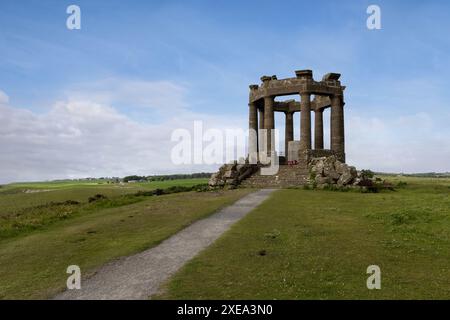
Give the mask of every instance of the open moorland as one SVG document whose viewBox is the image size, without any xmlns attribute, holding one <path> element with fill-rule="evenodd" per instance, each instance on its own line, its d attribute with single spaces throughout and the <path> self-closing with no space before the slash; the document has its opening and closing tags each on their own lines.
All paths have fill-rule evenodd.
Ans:
<svg viewBox="0 0 450 320">
<path fill-rule="evenodd" d="M 166 285 L 163 293 L 153 298 L 186 299 L 450 299 L 450 179 L 440 179 L 389 176 L 389 180 L 396 186 L 396 191 L 385 191 L 378 193 L 369 193 L 288 189 L 278 191 L 269 199 L 236 224 L 216 242 L 186 265 Z M 381 269 L 381 290 L 368 290 L 366 286 L 368 276 L 366 272 L 368 265 L 378 265 Z"/>
<path fill-rule="evenodd" d="M 184 179 L 122 186 L 93 183 L 43 183 L 5 185 L 0 193 L 0 298 L 49 298 L 65 288 L 67 276 L 66 269 L 69 265 L 79 265 L 85 277 L 96 270 L 96 268 L 113 259 L 135 253 L 156 245 L 163 240 L 197 220 L 206 216 L 229 204 L 234 202 L 251 190 L 240 190 L 213 192 L 188 191 L 190 187 L 205 183 L 204 179 Z M 151 191 L 156 189 L 173 192 L 156 196 Z"/>
<path fill-rule="evenodd" d="M 300 188 L 278 190 L 267 200 L 237 223 L 213 244 L 189 262 L 164 285 L 155 299 L 429 299 L 449 299 L 450 292 L 450 178 L 385 176 L 395 187 L 395 191 L 385 190 L 375 193 L 311 190 Z M 252 189 L 204 191 L 205 179 L 184 179 L 156 182 L 113 184 L 97 181 L 13 184 L 0 187 L 0 298 L 50 298 L 65 288 L 67 265 L 78 264 L 83 271 L 83 277 L 91 275 L 106 262 L 153 247 L 187 226 L 248 194 Z M 366 286 L 368 265 L 377 265 L 381 268 L 382 290 L 368 290 Z"/>
</svg>

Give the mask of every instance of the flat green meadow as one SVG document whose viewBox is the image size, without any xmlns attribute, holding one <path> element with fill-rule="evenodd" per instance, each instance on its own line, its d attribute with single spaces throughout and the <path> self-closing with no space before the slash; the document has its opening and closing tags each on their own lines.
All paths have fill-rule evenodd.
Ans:
<svg viewBox="0 0 450 320">
<path fill-rule="evenodd" d="M 160 188 L 165 188 L 173 186 L 190 186 L 207 182 L 208 179 L 186 179 L 148 182 L 141 182 L 120 184 L 116 183 L 107 183 L 106 181 L 98 179 L 99 180 L 88 181 L 84 180 L 80 181 L 68 180 L 44 182 L 14 183 L 6 185 L 0 186 L 0 216 L 24 208 L 45 204 L 52 201 L 56 202 L 70 200 L 86 202 L 88 197 L 98 193 L 103 194 L 109 197 L 113 197 L 133 193 L 140 190 L 148 190 Z"/>
<path fill-rule="evenodd" d="M 108 183 L 102 180 L 90 181 L 64 181 L 20 183 L 6 185 L 0 188 L 0 240 L 44 228 L 55 222 L 96 211 L 105 207 L 115 207 L 142 201 L 142 197 L 134 196 L 138 192 L 143 192 L 158 189 L 164 189 L 172 187 L 188 187 L 206 183 L 207 179 L 181 179 L 175 180 L 123 184 L 113 183 Z M 90 203 L 89 198 L 98 195 L 105 198 L 105 201 Z"/>
<path fill-rule="evenodd" d="M 187 187 L 205 183 L 207 179 L 183 179 L 167 181 L 118 185 L 95 182 L 89 183 L 58 182 L 44 183 L 11 184 L 0 188 L 0 299 L 37 299 L 50 298 L 63 289 L 67 278 L 66 269 L 69 265 L 79 265 L 84 276 L 89 275 L 106 262 L 150 248 L 198 219 L 205 217 L 221 208 L 234 202 L 252 190 L 235 190 L 215 192 L 186 192 L 155 196 L 147 196 L 136 192 L 182 186 Z M 104 197 L 90 203 L 87 199 L 101 193 Z"/>
<path fill-rule="evenodd" d="M 450 299 L 450 178 L 421 178 L 388 176 L 384 177 L 395 186 L 395 190 L 370 193 L 292 189 L 277 190 L 262 204 L 233 226 L 214 243 L 189 262 L 163 286 L 161 292 L 153 299 Z M 11 184 L 0 188 L 0 299 L 41 299 L 50 298 L 65 288 L 66 267 L 73 264 L 80 265 L 83 276 L 88 276 L 109 261 L 141 251 L 154 246 L 190 224 L 232 203 L 253 190 L 247 189 L 207 192 L 186 192 L 157 196 L 140 195 L 136 192 L 176 186 L 192 186 L 205 183 L 206 179 L 185 179 L 148 183 L 110 184 L 100 181 Z M 366 285 L 367 269 L 372 264 L 381 268 L 381 290 L 369 290 Z M 88 198 L 100 193 L 106 197 L 89 203 Z"/>
<path fill-rule="evenodd" d="M 413 178 L 405 177 L 385 177 L 395 184 L 401 182 L 395 191 L 384 191 L 380 193 L 369 193 L 288 189 L 276 191 L 269 199 L 237 223 L 216 242 L 188 263 L 165 285 L 162 293 L 152 298 L 163 299 L 450 299 L 450 179 Z M 369 276 L 366 272 L 369 265 L 378 265 L 381 270 L 381 290 L 369 290 L 365 284 Z"/>
</svg>

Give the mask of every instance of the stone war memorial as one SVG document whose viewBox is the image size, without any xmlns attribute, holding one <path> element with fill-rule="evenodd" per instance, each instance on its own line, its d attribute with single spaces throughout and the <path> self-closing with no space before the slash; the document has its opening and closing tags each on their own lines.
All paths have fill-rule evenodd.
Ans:
<svg viewBox="0 0 450 320">
<path fill-rule="evenodd" d="M 281 187 L 308 185 L 319 187 L 334 185 L 342 187 L 360 185 L 365 178 L 353 167 L 345 164 L 344 94 L 345 86 L 341 85 L 339 73 L 328 73 L 319 81 L 314 80 L 312 70 L 297 70 L 293 78 L 279 79 L 275 76 L 261 76 L 261 85 L 253 84 L 249 86 L 249 131 L 248 156 L 246 160 L 223 165 L 210 179 L 209 186 L 214 187 L 230 186 Z M 276 151 L 274 142 L 275 130 L 275 112 L 282 112 L 285 116 L 285 137 L 284 156 Z M 324 149 L 324 111 L 330 107 L 330 149 Z M 294 140 L 294 117 L 300 113 L 300 141 Z M 264 174 L 263 169 L 276 163 L 278 169 L 272 174 Z M 299 100 L 292 99 L 284 101 L 275 101 L 275 97 L 298 95 Z M 314 113 L 314 121 L 312 129 L 312 113 Z M 312 134 L 314 134 L 314 145 L 312 145 Z"/>
</svg>

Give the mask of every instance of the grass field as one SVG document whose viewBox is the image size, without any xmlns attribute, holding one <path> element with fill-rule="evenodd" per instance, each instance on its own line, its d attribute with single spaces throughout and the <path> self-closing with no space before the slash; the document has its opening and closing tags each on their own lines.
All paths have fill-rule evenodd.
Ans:
<svg viewBox="0 0 450 320">
<path fill-rule="evenodd" d="M 0 215 L 13 212 L 21 209 L 44 204 L 52 201 L 56 202 L 70 200 L 86 202 L 89 197 L 98 193 L 103 194 L 109 197 L 113 197 L 131 193 L 141 190 L 149 190 L 159 188 L 165 188 L 173 186 L 191 186 L 197 184 L 206 183 L 208 179 L 182 179 L 178 180 L 172 180 L 149 182 L 143 182 L 119 184 L 109 184 L 103 180 L 85 181 L 86 180 L 79 181 L 69 180 L 45 182 L 15 183 L 6 185 L 0 187 Z"/>
<path fill-rule="evenodd" d="M 71 218 L 55 222 L 31 233 L 22 234 L 0 241 L 0 299 L 22 298 L 48 298 L 64 288 L 67 277 L 66 267 L 73 264 L 80 265 L 83 277 L 93 272 L 95 268 L 115 258 L 132 254 L 153 246 L 195 221 L 210 214 L 223 206 L 231 204 L 251 190 L 232 190 L 220 192 L 187 192 L 160 196 L 144 197 L 138 202 L 130 203 L 120 200 L 107 200 L 108 208 L 103 205 L 93 208 Z"/>
<path fill-rule="evenodd" d="M 388 177 L 394 184 L 404 180 L 407 185 L 392 191 L 375 194 L 366 193 L 289 189 L 277 191 L 272 197 L 236 224 L 216 242 L 186 265 L 166 285 L 163 294 L 153 297 L 160 299 L 433 299 L 450 299 L 450 179 Z M 368 290 L 366 286 L 367 277 L 366 270 L 369 265 L 378 265 L 381 269 L 381 290 Z"/>
<path fill-rule="evenodd" d="M 0 188 L 0 240 L 41 229 L 55 222 L 81 215 L 95 212 L 101 208 L 119 206 L 136 202 L 142 201 L 144 197 L 133 196 L 139 191 L 148 191 L 154 189 L 164 189 L 176 186 L 187 187 L 204 183 L 207 179 L 182 179 L 157 182 L 118 184 L 109 184 L 101 180 L 95 181 L 64 181 L 12 184 Z M 105 197 L 105 201 L 90 203 L 88 199 L 99 194 Z"/>
</svg>

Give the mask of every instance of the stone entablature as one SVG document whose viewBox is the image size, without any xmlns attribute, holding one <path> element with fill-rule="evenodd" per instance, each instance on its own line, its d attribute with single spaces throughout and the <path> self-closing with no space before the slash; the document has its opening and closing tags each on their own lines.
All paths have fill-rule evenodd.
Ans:
<svg viewBox="0 0 450 320">
<path fill-rule="evenodd" d="M 281 101 L 274 101 L 273 109 L 277 112 L 300 112 L 301 110 L 301 103 L 292 99 L 291 100 Z M 311 102 L 311 110 L 317 111 L 322 110 L 331 106 L 331 101 L 329 97 L 323 96 L 316 96 Z"/>
<path fill-rule="evenodd" d="M 345 86 L 342 86 L 339 80 L 340 74 L 334 73 L 329 73 L 323 77 L 322 81 L 315 81 L 312 77 L 312 70 L 300 70 L 296 72 L 297 77 L 294 78 L 278 79 L 274 76 L 270 77 L 266 76 L 261 77 L 262 85 L 250 85 L 250 102 L 255 102 L 267 96 L 281 96 L 302 93 L 306 93 L 318 95 L 332 96 L 333 95 L 343 95 L 343 91 L 345 90 Z"/>
</svg>

